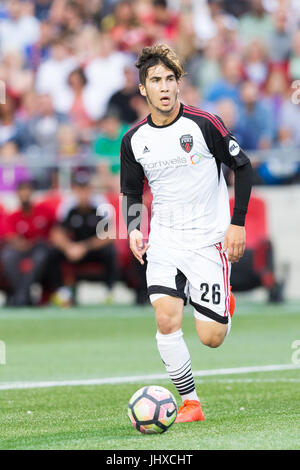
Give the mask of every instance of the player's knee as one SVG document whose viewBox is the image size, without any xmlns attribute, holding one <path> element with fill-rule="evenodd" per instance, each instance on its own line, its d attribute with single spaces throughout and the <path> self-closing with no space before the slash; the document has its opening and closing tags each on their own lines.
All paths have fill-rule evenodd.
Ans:
<svg viewBox="0 0 300 470">
<path fill-rule="evenodd" d="M 176 331 L 181 328 L 181 324 L 183 308 L 183 301 L 180 299 L 176 299 L 166 297 L 153 302 L 153 306 L 155 311 L 157 327 L 159 332 L 163 334 L 170 334 Z"/>
<path fill-rule="evenodd" d="M 178 330 L 178 323 L 176 319 L 166 314 L 158 312 L 156 316 L 157 321 L 157 325 L 158 331 L 162 334 L 170 334 Z"/>
</svg>

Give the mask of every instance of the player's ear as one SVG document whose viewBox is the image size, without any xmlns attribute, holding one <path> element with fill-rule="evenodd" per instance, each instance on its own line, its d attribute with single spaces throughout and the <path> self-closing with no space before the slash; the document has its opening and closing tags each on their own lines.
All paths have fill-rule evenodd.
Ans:
<svg viewBox="0 0 300 470">
<path fill-rule="evenodd" d="M 144 85 L 143 84 L 139 84 L 139 86 L 140 94 L 145 97 L 146 97 L 146 90 Z"/>
</svg>

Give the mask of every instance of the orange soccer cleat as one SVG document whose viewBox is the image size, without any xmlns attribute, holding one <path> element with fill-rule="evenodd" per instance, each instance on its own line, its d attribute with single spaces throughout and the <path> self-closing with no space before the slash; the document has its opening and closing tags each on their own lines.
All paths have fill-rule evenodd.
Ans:
<svg viewBox="0 0 300 470">
<path fill-rule="evenodd" d="M 196 421 L 204 421 L 205 419 L 204 414 L 203 414 L 200 402 L 196 400 L 186 400 L 182 403 L 184 404 L 179 408 L 177 416 L 175 423 L 193 422 Z"/>
<path fill-rule="evenodd" d="M 235 308 L 235 299 L 234 295 L 231 290 L 232 288 L 230 285 L 230 297 L 229 312 L 231 317 L 233 316 Z"/>
</svg>

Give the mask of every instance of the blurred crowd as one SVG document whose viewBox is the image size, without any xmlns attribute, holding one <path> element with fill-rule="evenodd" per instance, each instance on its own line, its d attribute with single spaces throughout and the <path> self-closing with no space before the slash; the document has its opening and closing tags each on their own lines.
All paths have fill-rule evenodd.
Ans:
<svg viewBox="0 0 300 470">
<path fill-rule="evenodd" d="M 16 196 L 17 206 L 12 210 L 0 204 L 0 288 L 7 291 L 7 303 L 14 306 L 41 303 L 45 292 L 57 304 L 68 305 L 74 301 L 71 289 L 79 276 L 89 277 L 93 274 L 106 282 L 109 296 L 117 280 L 123 280 L 136 291 L 136 301 L 141 304 L 147 301 L 144 269 L 130 256 L 127 239 L 101 239 L 103 216 L 97 215 L 97 208 L 108 202 L 115 212 L 112 223 L 123 224 L 119 212 L 119 197 L 120 145 L 123 134 L 148 114 L 147 102 L 139 93 L 137 72 L 134 64 L 141 48 L 159 42 L 168 43 L 177 51 L 183 61 L 186 73 L 181 85 L 181 101 L 188 105 L 197 106 L 220 116 L 253 161 L 256 184 L 300 183 L 300 177 L 300 103 L 300 0 L 15 0 L 5 0 L 0 3 L 0 191 Z M 271 290 L 276 283 L 271 268 L 262 274 Z M 43 295 L 38 296 L 31 289 L 37 284 L 43 286 Z M 149 208 L 152 197 L 146 189 L 144 202 Z M 232 176 L 229 171 L 225 176 L 230 185 Z"/>
<path fill-rule="evenodd" d="M 187 104 L 201 107 L 220 116 L 235 135 L 244 149 L 251 151 L 279 150 L 284 157 L 275 165 L 260 165 L 257 175 L 257 183 L 295 182 L 299 171 L 299 163 L 286 157 L 292 152 L 295 156 L 300 147 L 298 124 L 300 116 L 300 95 L 298 91 L 300 75 L 300 2 L 294 0 L 88 0 L 3 0 L 0 5 L 0 96 L 6 95 L 5 103 L 0 104 L 0 190 L 15 190 L 18 181 L 26 176 L 34 178 L 37 189 L 46 189 L 57 185 L 57 167 L 66 163 L 96 166 L 101 187 L 106 191 L 119 192 L 119 151 L 121 138 L 125 131 L 148 113 L 147 104 L 138 92 L 138 79 L 134 64 L 141 47 L 165 41 L 176 49 L 183 61 L 187 72 L 182 84 L 181 100 Z"/>
</svg>

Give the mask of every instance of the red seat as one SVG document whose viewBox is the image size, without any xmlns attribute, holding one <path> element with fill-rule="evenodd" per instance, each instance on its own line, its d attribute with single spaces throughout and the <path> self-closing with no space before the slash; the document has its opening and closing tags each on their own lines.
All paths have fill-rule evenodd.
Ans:
<svg viewBox="0 0 300 470">
<path fill-rule="evenodd" d="M 246 232 L 246 249 L 254 249 L 262 243 L 269 239 L 269 233 L 267 224 L 266 205 L 265 201 L 257 195 L 251 195 L 249 203 L 245 226 Z M 234 200 L 233 196 L 230 200 L 230 210 L 232 215 L 234 204 Z"/>
</svg>

